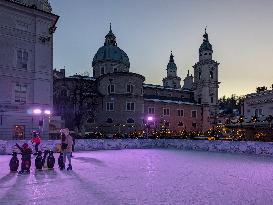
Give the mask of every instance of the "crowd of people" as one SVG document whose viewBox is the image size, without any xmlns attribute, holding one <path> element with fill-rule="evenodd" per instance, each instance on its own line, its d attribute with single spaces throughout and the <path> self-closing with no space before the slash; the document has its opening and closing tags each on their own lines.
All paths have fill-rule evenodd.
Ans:
<svg viewBox="0 0 273 205">
<path fill-rule="evenodd" d="M 42 164 L 43 167 L 44 165 L 46 160 L 52 164 L 53 162 L 53 166 L 51 165 L 47 167 L 54 167 L 55 159 L 52 151 L 45 150 L 44 153 L 44 157 L 41 157 L 42 153 L 39 149 L 39 145 L 41 144 L 41 138 L 38 132 L 37 131 L 33 131 L 33 135 L 31 139 L 31 143 L 33 144 L 35 150 L 34 154 L 28 143 L 24 143 L 21 147 L 20 145 L 16 143 L 16 147 L 20 150 L 20 154 L 22 155 L 21 162 L 21 171 L 19 171 L 19 174 L 28 173 L 30 173 L 31 161 L 32 154 L 37 156 L 35 160 L 35 163 L 36 169 L 41 166 L 36 164 Z M 73 148 L 73 139 L 69 132 L 69 128 L 65 128 L 60 130 L 60 155 L 58 160 L 59 168 L 64 171 L 66 164 L 66 160 L 68 160 L 68 163 L 67 170 L 72 170 L 72 165 L 71 161 Z M 19 161 L 17 157 L 17 153 L 13 151 L 12 157 L 9 164 L 11 172 L 12 171 L 17 171 L 17 170 L 19 166 Z M 49 154 L 48 158 L 47 154 Z M 41 163 L 37 162 L 40 161 Z"/>
</svg>

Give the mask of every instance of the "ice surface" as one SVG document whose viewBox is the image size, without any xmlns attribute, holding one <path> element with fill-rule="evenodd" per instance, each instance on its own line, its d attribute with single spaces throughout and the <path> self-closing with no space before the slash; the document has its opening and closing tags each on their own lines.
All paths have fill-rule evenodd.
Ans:
<svg viewBox="0 0 273 205">
<path fill-rule="evenodd" d="M 73 171 L 49 171 L 35 172 L 33 165 L 31 174 L 21 176 L 9 173 L 8 164 L 10 156 L 0 156 L 0 205 L 39 205 L 43 204 L 48 205 L 75 205 L 120 205 L 132 205 L 137 204 L 141 205 L 207 204 L 235 205 L 239 204 L 248 205 L 252 204 L 259 205 L 273 205 L 273 159 L 264 157 L 216 153 L 158 149 L 118 150 L 99 151 L 75 153 L 73 160 Z"/>
</svg>

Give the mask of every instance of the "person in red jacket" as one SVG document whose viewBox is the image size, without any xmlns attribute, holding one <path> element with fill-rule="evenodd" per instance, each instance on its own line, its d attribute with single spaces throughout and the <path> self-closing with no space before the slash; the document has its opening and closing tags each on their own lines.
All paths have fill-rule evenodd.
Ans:
<svg viewBox="0 0 273 205">
<path fill-rule="evenodd" d="M 35 144 L 35 151 L 36 153 L 35 154 L 39 153 L 38 152 L 38 147 L 41 142 L 41 139 L 39 135 L 36 131 L 33 131 L 33 136 L 31 140 L 32 143 Z"/>
</svg>

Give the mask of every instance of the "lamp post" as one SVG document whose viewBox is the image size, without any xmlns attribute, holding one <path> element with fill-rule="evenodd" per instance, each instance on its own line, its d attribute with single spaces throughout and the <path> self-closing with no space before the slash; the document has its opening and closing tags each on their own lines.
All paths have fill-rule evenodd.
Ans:
<svg viewBox="0 0 273 205">
<path fill-rule="evenodd" d="M 51 111 L 48 109 L 43 110 L 39 108 L 36 108 L 32 110 L 32 113 L 33 115 L 42 116 L 42 120 L 39 120 L 39 129 L 42 133 L 43 136 L 44 126 L 44 117 L 47 116 L 49 117 L 51 115 Z"/>
<path fill-rule="evenodd" d="M 149 134 L 150 122 L 151 124 L 154 120 L 155 119 L 151 116 L 148 116 L 147 119 L 147 139 L 149 135 Z"/>
</svg>

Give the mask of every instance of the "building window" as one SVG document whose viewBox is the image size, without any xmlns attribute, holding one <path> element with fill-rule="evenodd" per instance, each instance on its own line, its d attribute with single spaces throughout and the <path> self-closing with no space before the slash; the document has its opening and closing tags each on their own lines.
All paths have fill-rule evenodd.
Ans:
<svg viewBox="0 0 273 205">
<path fill-rule="evenodd" d="M 163 115 L 166 116 L 170 116 L 170 109 L 168 108 L 163 108 Z"/>
<path fill-rule="evenodd" d="M 103 67 L 101 67 L 100 70 L 101 75 L 104 75 L 105 73 L 105 68 Z"/>
<path fill-rule="evenodd" d="M 115 85 L 111 84 L 109 85 L 108 86 L 108 93 L 110 94 L 111 93 L 115 93 Z"/>
<path fill-rule="evenodd" d="M 27 69 L 28 65 L 28 53 L 27 51 L 17 50 L 17 67 L 21 69 Z"/>
<path fill-rule="evenodd" d="M 135 103 L 133 102 L 126 102 L 126 111 L 134 111 L 135 109 Z"/>
<path fill-rule="evenodd" d="M 127 124 L 134 124 L 135 123 L 133 119 L 132 118 L 128 118 L 130 119 L 127 119 Z"/>
<path fill-rule="evenodd" d="M 26 103 L 27 93 L 27 85 L 16 84 L 14 92 L 15 92 L 15 102 L 22 103 Z"/>
<path fill-rule="evenodd" d="M 151 115 L 155 114 L 155 108 L 153 107 L 148 107 L 148 114 L 153 114 Z"/>
<path fill-rule="evenodd" d="M 199 72 L 198 78 L 200 81 L 201 77 L 201 72 Z"/>
<path fill-rule="evenodd" d="M 261 109 L 255 109 L 255 116 L 258 117 L 262 116 L 263 114 L 263 110 Z"/>
<path fill-rule="evenodd" d="M 13 129 L 13 139 L 17 140 L 21 140 L 25 138 L 25 126 L 23 125 L 15 125 Z"/>
<path fill-rule="evenodd" d="M 127 84 L 127 93 L 133 93 L 134 86 L 131 84 Z"/>
<path fill-rule="evenodd" d="M 213 79 L 213 73 L 214 72 L 210 71 L 210 78 Z"/>
<path fill-rule="evenodd" d="M 211 103 L 213 103 L 213 97 L 211 97 Z"/>
<path fill-rule="evenodd" d="M 198 98 L 198 103 L 201 104 L 201 98 Z"/>
<path fill-rule="evenodd" d="M 192 123 L 192 127 L 196 128 L 197 124 L 196 123 Z"/>
<path fill-rule="evenodd" d="M 179 117 L 183 117 L 184 115 L 184 110 L 180 109 L 176 110 L 179 112 L 177 113 Z"/>
<path fill-rule="evenodd" d="M 107 102 L 106 105 L 106 110 L 109 111 L 114 111 L 114 102 Z"/>
<path fill-rule="evenodd" d="M 191 113 L 191 117 L 193 118 L 197 118 L 197 111 L 196 110 L 192 110 Z"/>
</svg>

